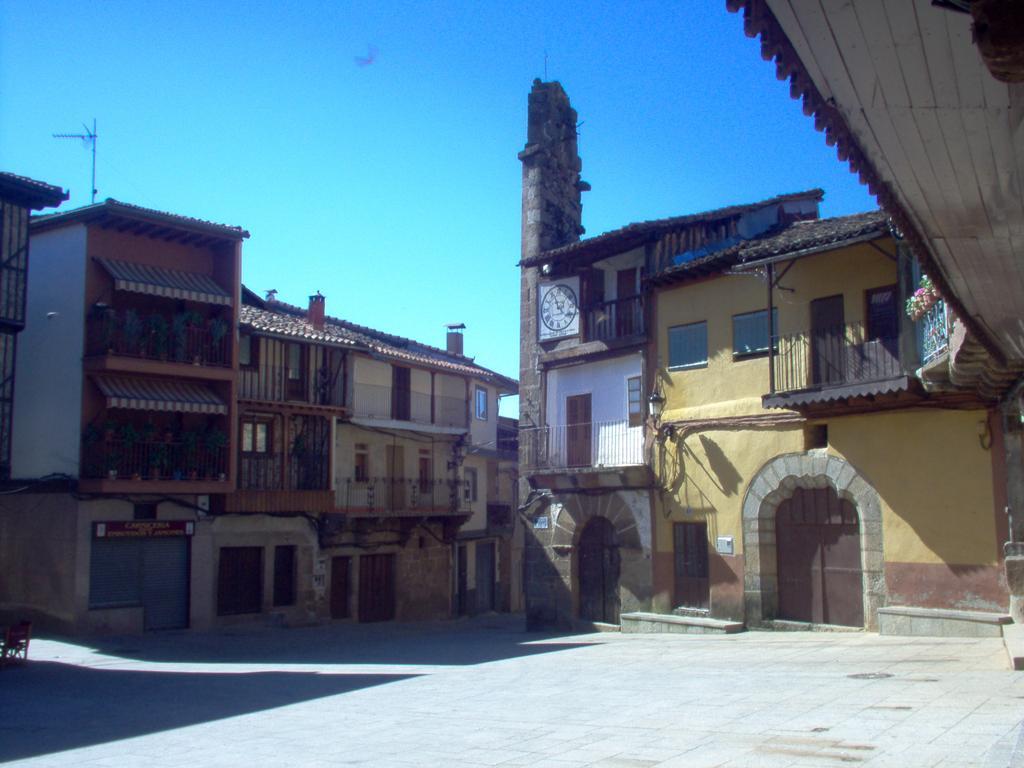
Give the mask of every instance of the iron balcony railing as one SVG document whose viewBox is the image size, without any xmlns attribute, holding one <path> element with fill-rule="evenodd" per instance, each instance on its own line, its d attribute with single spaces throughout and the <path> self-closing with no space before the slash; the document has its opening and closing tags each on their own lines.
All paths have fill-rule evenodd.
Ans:
<svg viewBox="0 0 1024 768">
<path fill-rule="evenodd" d="M 360 417 L 397 420 L 448 427 L 468 428 L 468 412 L 465 398 L 436 395 L 432 398 L 430 394 L 393 388 L 389 386 L 355 383 L 354 390 L 353 415 Z"/>
<path fill-rule="evenodd" d="M 562 425 L 519 430 L 519 438 L 526 469 L 563 469 L 631 466 L 644 464 L 643 437 L 643 426 L 630 426 L 628 420 L 620 420 Z"/>
<path fill-rule="evenodd" d="M 774 392 L 789 392 L 887 380 L 906 374 L 899 357 L 898 337 L 867 339 L 863 324 L 855 323 L 834 326 L 777 337 L 777 352 L 774 356 Z"/>
<path fill-rule="evenodd" d="M 83 445 L 82 476 L 86 478 L 113 479 L 196 481 L 224 480 L 227 472 L 227 447 L 212 447 L 177 441 L 155 440 L 128 440 L 113 438 Z"/>
<path fill-rule="evenodd" d="M 101 316 L 90 317 L 87 323 L 87 355 L 112 354 L 146 359 L 216 366 L 231 366 L 230 342 L 230 325 L 224 320 L 194 320 L 183 314 L 173 316 L 158 314 L 140 315 L 131 310 L 120 311 L 108 308 Z"/>
<path fill-rule="evenodd" d="M 239 369 L 239 397 L 243 399 L 271 402 L 300 402 L 340 407 L 345 405 L 343 388 L 328 375 L 318 375 L 307 378 L 290 375 L 291 369 L 282 365 L 264 365 L 259 367 Z"/>
<path fill-rule="evenodd" d="M 920 357 L 922 365 L 927 365 L 939 357 L 948 350 L 950 330 L 950 316 L 944 301 L 938 300 L 917 322 L 919 337 Z"/>
<path fill-rule="evenodd" d="M 346 478 L 336 490 L 336 503 L 338 507 L 350 513 L 394 514 L 398 515 L 420 512 L 445 513 L 456 513 L 468 505 L 466 482 L 457 480 L 377 477 L 368 479 Z"/>
<path fill-rule="evenodd" d="M 586 311 L 585 330 L 586 340 L 594 340 L 607 341 L 644 334 L 642 299 L 640 295 L 601 303 Z"/>
</svg>

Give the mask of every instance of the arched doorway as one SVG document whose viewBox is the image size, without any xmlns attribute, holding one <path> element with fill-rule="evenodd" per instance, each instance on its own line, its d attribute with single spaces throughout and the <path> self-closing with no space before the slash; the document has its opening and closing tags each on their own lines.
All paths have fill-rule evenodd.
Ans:
<svg viewBox="0 0 1024 768">
<path fill-rule="evenodd" d="M 585 526 L 580 537 L 578 548 L 579 556 L 579 576 L 580 618 L 589 621 L 617 624 L 619 620 L 619 578 L 620 564 L 618 547 L 615 540 L 615 529 L 611 522 L 603 517 L 594 517 Z"/>
<path fill-rule="evenodd" d="M 860 528 L 856 509 L 848 499 L 840 499 L 834 488 L 828 486 L 823 488 L 796 488 L 791 496 L 779 504 L 776 513 L 776 541 L 778 576 L 778 613 L 780 618 L 805 622 L 862 627 L 864 623 Z"/>
</svg>

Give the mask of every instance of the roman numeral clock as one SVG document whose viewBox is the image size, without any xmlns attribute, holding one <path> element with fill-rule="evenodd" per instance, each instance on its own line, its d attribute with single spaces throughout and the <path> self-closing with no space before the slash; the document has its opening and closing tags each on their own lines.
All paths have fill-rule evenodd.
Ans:
<svg viewBox="0 0 1024 768">
<path fill-rule="evenodd" d="M 579 298 L 579 277 L 573 277 L 549 283 L 544 283 L 539 286 L 539 310 L 538 339 L 542 341 L 578 335 L 580 314 Z"/>
</svg>

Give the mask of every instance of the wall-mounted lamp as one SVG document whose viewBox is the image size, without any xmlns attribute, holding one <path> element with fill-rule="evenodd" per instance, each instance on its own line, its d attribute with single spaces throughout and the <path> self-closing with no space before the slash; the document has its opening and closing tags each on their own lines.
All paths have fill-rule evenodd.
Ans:
<svg viewBox="0 0 1024 768">
<path fill-rule="evenodd" d="M 657 389 L 649 397 L 648 402 L 650 414 L 656 421 L 660 419 L 665 407 L 666 399 Z"/>
<path fill-rule="evenodd" d="M 984 419 L 985 420 L 979 420 L 977 426 L 979 442 L 982 449 L 988 451 L 992 444 L 992 436 L 988 420 Z"/>
</svg>

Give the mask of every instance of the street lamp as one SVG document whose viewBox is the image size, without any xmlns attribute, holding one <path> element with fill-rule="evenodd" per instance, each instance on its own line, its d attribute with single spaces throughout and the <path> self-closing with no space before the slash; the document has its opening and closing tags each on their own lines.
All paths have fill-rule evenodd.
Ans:
<svg viewBox="0 0 1024 768">
<path fill-rule="evenodd" d="M 666 399 L 657 389 L 649 397 L 648 402 L 650 415 L 657 421 L 660 419 L 665 407 Z"/>
</svg>

